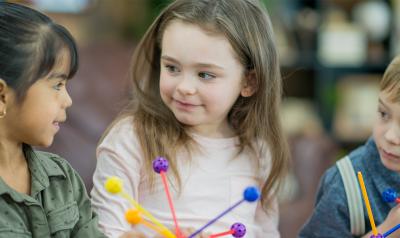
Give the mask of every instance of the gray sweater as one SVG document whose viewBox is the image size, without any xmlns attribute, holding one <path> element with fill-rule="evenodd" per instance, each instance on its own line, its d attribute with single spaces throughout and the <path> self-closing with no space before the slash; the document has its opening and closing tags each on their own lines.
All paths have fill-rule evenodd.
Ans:
<svg viewBox="0 0 400 238">
<path fill-rule="evenodd" d="M 353 237 L 350 231 L 350 225 L 349 214 L 346 196 L 343 183 L 336 164 L 326 171 L 321 180 L 313 213 L 307 222 L 303 227 L 299 234 L 300 238 L 322 237 L 327 238 L 332 237 Z M 376 226 L 384 221 L 391 208 L 397 204 L 389 204 L 383 201 L 381 196 L 382 192 L 388 188 L 393 188 L 396 192 L 400 193 L 400 175 L 393 171 L 388 170 L 381 162 L 377 148 L 374 141 L 371 137 L 364 145 L 351 152 L 349 156 L 355 171 L 361 171 L 363 176 Z M 364 203 L 364 217 L 366 228 L 366 233 L 371 230 L 366 208 Z"/>
</svg>

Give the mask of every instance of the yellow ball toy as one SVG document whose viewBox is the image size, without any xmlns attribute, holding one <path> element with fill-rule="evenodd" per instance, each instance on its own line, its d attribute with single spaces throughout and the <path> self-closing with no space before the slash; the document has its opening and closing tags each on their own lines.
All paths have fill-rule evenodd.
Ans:
<svg viewBox="0 0 400 238">
<path fill-rule="evenodd" d="M 125 214 L 125 218 L 127 222 L 133 225 L 135 225 L 141 222 L 142 221 L 142 217 L 140 216 L 140 212 L 138 210 L 134 209 L 129 209 Z"/>
<path fill-rule="evenodd" d="M 121 179 L 117 177 L 113 176 L 109 178 L 108 178 L 104 185 L 106 190 L 111 193 L 114 194 L 116 194 L 122 192 L 123 187 L 123 183 Z"/>
</svg>

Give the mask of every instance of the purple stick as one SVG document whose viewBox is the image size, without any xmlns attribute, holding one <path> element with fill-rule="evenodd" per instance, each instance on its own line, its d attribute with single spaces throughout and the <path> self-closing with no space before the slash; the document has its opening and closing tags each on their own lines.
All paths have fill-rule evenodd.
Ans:
<svg viewBox="0 0 400 238">
<path fill-rule="evenodd" d="M 245 201 L 245 199 L 243 199 L 241 200 L 223 212 L 215 218 L 210 221 L 202 227 L 188 237 L 188 238 L 192 238 L 198 234 L 202 231 L 209 226 L 214 223 L 223 216 L 225 215 L 236 207 L 240 205 L 241 203 Z"/>
</svg>

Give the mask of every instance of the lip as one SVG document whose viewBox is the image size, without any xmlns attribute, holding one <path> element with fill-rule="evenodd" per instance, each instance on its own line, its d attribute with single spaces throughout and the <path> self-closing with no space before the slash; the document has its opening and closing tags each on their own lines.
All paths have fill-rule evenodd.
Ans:
<svg viewBox="0 0 400 238">
<path fill-rule="evenodd" d="M 198 105 L 183 101 L 179 100 L 173 99 L 173 103 L 174 101 L 175 103 L 179 109 L 188 110 L 190 110 L 198 106 Z"/>
<path fill-rule="evenodd" d="M 386 158 L 386 159 L 393 160 L 400 162 L 400 156 L 398 155 L 393 154 L 381 148 L 380 151 L 381 149 L 382 156 Z"/>
<path fill-rule="evenodd" d="M 53 122 L 53 126 L 55 127 L 57 131 L 60 129 L 60 122 Z"/>
</svg>

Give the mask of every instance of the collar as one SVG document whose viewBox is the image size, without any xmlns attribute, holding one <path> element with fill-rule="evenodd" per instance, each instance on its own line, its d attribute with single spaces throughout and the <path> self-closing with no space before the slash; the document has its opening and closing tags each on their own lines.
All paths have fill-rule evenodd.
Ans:
<svg viewBox="0 0 400 238">
<path fill-rule="evenodd" d="M 24 147 L 24 153 L 27 160 L 29 169 L 31 174 L 31 192 L 30 196 L 23 194 L 17 192 L 11 188 L 0 179 L 0 196 L 4 194 L 9 194 L 15 201 L 20 202 L 24 200 L 31 200 L 26 198 L 29 197 L 34 198 L 40 192 L 50 186 L 50 177 L 60 177 L 64 179 L 67 177 L 60 167 L 60 165 L 55 162 L 54 158 L 57 158 L 57 156 L 50 153 L 34 151 L 30 146 L 26 146 L 28 147 Z"/>
</svg>

